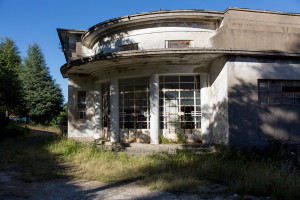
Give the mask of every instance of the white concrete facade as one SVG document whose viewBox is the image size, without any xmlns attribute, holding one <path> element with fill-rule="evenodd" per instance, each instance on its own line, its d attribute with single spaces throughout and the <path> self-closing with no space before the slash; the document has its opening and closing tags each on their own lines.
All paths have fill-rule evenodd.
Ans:
<svg viewBox="0 0 300 200">
<path fill-rule="evenodd" d="M 229 8 L 225 11 L 187 10 L 161 11 L 129 15 L 100 23 L 87 30 L 78 30 L 58 29 L 59 35 L 67 62 L 61 69 L 63 76 L 69 79 L 68 110 L 69 115 L 68 136 L 73 138 L 106 139 L 114 143 L 123 142 L 143 142 L 158 145 L 161 137 L 175 140 L 182 136 L 187 142 L 217 143 L 239 148 L 256 146 L 261 147 L 267 144 L 268 138 L 300 141 L 299 130 L 300 108 L 300 49 L 296 39 L 300 37 L 300 14 L 233 8 Z M 263 84 L 275 91 L 264 91 Z M 280 44 L 269 43 L 280 39 Z M 266 22 L 269 27 L 262 27 Z M 262 104 L 263 99 L 268 105 Z M 277 104 L 271 102 L 277 100 Z M 287 116 L 287 120 L 281 116 Z"/>
<path fill-rule="evenodd" d="M 187 40 L 191 41 L 191 47 L 198 47 L 207 48 L 211 47 L 209 39 L 214 35 L 215 25 L 214 23 L 208 23 L 204 25 L 198 24 L 193 24 L 194 27 L 158 27 L 148 28 L 136 30 L 132 30 L 124 32 L 111 35 L 102 39 L 94 45 L 92 55 L 96 55 L 100 52 L 107 53 L 113 52 L 120 51 L 119 46 L 128 44 L 137 43 L 140 50 L 159 49 L 167 47 L 167 41 L 172 40 Z"/>
</svg>

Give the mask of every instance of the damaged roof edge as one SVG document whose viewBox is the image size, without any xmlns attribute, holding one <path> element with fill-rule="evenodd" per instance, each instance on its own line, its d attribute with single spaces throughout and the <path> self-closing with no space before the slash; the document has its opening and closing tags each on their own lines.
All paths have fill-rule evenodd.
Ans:
<svg viewBox="0 0 300 200">
<path fill-rule="evenodd" d="M 89 28 L 82 36 L 82 41 L 84 45 L 90 48 L 92 48 L 84 41 L 95 32 L 102 29 L 122 22 L 126 22 L 131 23 L 132 21 L 143 20 L 141 19 L 150 21 L 152 20 L 156 20 L 157 17 L 165 17 L 169 16 L 173 14 L 177 16 L 179 15 L 177 14 L 189 14 L 189 15 L 194 17 L 198 16 L 217 18 L 215 19 L 221 20 L 223 19 L 224 13 L 223 11 L 205 10 L 190 9 L 187 9 L 183 10 L 166 10 L 156 11 L 146 12 L 128 15 L 120 17 L 107 20 L 97 24 Z M 187 15 L 181 15 L 181 17 L 186 17 Z"/>
<path fill-rule="evenodd" d="M 76 29 L 71 29 L 57 28 L 57 32 L 60 33 L 64 32 L 69 33 L 73 34 L 71 33 L 79 34 L 77 33 L 82 33 L 86 32 L 86 30 Z"/>
<path fill-rule="evenodd" d="M 196 17 L 196 14 L 201 15 L 208 17 L 214 17 L 220 19 L 218 20 L 222 20 L 224 16 L 224 14 L 231 10 L 241 11 L 252 12 L 263 13 L 276 14 L 283 15 L 300 16 L 300 13 L 281 12 L 277 11 L 261 10 L 257 9 L 241 8 L 232 7 L 228 7 L 225 11 L 207 10 L 188 9 L 178 10 L 165 10 L 157 11 L 145 12 L 128 15 L 123 16 L 107 20 L 99 23 L 91 27 L 86 31 L 83 34 L 81 39 L 84 45 L 91 49 L 90 45 L 84 41 L 88 38 L 88 37 L 93 35 L 93 33 L 104 28 L 123 22 L 128 22 L 141 19 L 144 18 L 148 20 L 152 20 L 156 17 L 162 16 L 163 15 L 182 14 L 194 14 Z"/>
<path fill-rule="evenodd" d="M 56 28 L 59 38 L 61 47 L 63 49 L 61 49 L 64 54 L 66 60 L 68 63 L 68 57 L 65 51 L 63 50 L 65 49 L 64 42 L 62 35 L 62 33 L 73 34 L 83 34 L 87 31 L 86 30 L 74 29 L 68 29 Z"/>
<path fill-rule="evenodd" d="M 229 7 L 224 11 L 224 14 L 229 11 L 232 10 L 243 11 L 250 12 L 265 13 L 273 14 L 286 15 L 296 16 L 300 16 L 300 13 L 284 12 L 279 11 L 265 10 L 253 9 L 245 8 Z"/>
<path fill-rule="evenodd" d="M 221 54 L 225 56 L 256 56 L 260 57 L 264 56 L 275 57 L 292 57 L 298 59 L 300 62 L 300 53 L 288 52 L 269 50 L 259 50 L 255 51 L 238 49 L 223 49 L 201 48 L 194 48 L 192 49 L 166 49 L 140 50 L 128 51 L 112 53 L 102 54 L 98 54 L 93 56 L 80 58 L 72 61 L 61 66 L 60 71 L 64 78 L 68 78 L 67 71 L 74 66 L 82 65 L 86 63 L 91 62 L 116 58 L 129 58 L 141 56 L 161 56 L 175 54 Z"/>
</svg>

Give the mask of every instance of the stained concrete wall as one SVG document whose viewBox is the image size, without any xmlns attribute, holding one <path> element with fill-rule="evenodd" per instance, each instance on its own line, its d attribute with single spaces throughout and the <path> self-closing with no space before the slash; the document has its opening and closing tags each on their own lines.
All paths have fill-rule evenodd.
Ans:
<svg viewBox="0 0 300 200">
<path fill-rule="evenodd" d="M 210 140 L 212 143 L 223 144 L 228 145 L 228 136 L 229 132 L 228 117 L 228 88 L 227 84 L 228 80 L 228 64 L 226 64 L 226 57 L 222 57 L 217 59 L 211 64 L 210 73 L 210 89 L 209 93 L 210 99 L 210 106 L 209 104 L 210 110 Z"/>
<path fill-rule="evenodd" d="M 86 46 L 82 45 L 83 44 L 79 41 L 76 41 L 76 50 L 72 52 L 72 60 L 73 60 L 83 57 L 91 56 L 92 54 L 92 50 L 87 48 Z"/>
<path fill-rule="evenodd" d="M 98 117 L 94 115 L 98 109 L 100 96 L 99 89 L 98 85 L 94 83 L 94 82 L 90 76 L 69 74 L 68 85 L 68 137 L 77 137 L 89 139 L 99 138 L 99 130 L 96 126 L 96 122 Z M 86 91 L 86 119 L 77 119 L 76 115 L 77 109 L 77 95 L 78 91 Z"/>
<path fill-rule="evenodd" d="M 92 50 L 82 45 L 81 41 L 81 37 L 84 32 L 85 31 L 77 30 L 60 29 L 58 30 L 62 45 L 62 50 L 65 54 L 67 58 L 66 59 L 71 61 L 81 57 L 91 56 Z"/>
<path fill-rule="evenodd" d="M 177 24 L 173 23 L 165 25 L 167 27 L 162 27 L 158 24 L 157 27 L 145 26 L 140 29 L 130 30 L 123 29 L 121 32 L 115 33 L 100 39 L 93 47 L 93 55 L 94 55 L 100 52 L 107 53 L 113 52 L 120 51 L 120 46 L 129 44 L 138 43 L 139 50 L 166 48 L 166 41 L 171 40 L 191 40 L 191 47 L 211 47 L 210 41 L 209 39 L 214 35 L 214 31 L 216 28 L 215 23 L 212 22 L 208 23 L 194 23 L 190 24 L 186 22 L 187 23 Z"/>
<path fill-rule="evenodd" d="M 292 52 L 300 52 L 300 14 L 296 14 L 268 11 L 247 9 L 229 8 L 224 13 L 218 20 L 208 20 L 211 16 L 201 19 L 190 18 L 182 19 L 177 15 L 173 15 L 176 20 L 168 21 L 164 18 L 143 24 L 131 22 L 124 26 L 116 28 L 112 25 L 108 27 L 103 28 L 95 38 L 96 43 L 92 42 L 93 48 L 88 48 L 82 44 L 81 37 L 85 31 L 60 30 L 60 36 L 62 40 L 68 60 L 74 60 L 83 57 L 92 56 L 101 53 L 108 53 L 120 51 L 120 46 L 128 44 L 137 43 L 140 50 L 157 49 L 166 48 L 166 41 L 171 40 L 191 40 L 192 47 L 224 49 L 264 50 Z M 222 22 L 220 22 L 223 16 Z"/>
<path fill-rule="evenodd" d="M 279 59 L 266 59 L 233 57 L 229 59 L 227 64 L 228 76 L 228 110 L 229 134 L 229 145 L 239 148 L 263 147 L 267 145 L 270 140 L 277 139 L 300 141 L 300 128 L 299 124 L 300 120 L 300 105 L 273 105 L 263 106 L 258 104 L 258 79 L 272 79 L 295 80 L 300 80 L 300 62 L 296 61 Z"/>
<path fill-rule="evenodd" d="M 252 10 L 237 9 L 233 8 L 226 11 L 220 28 L 216 31 L 216 35 L 211 38 L 212 46 L 216 48 L 231 48 L 235 49 L 258 50 L 276 50 L 294 52 L 299 52 L 300 48 L 300 15 L 295 14 L 271 12 L 259 10 L 254 11 Z"/>
</svg>

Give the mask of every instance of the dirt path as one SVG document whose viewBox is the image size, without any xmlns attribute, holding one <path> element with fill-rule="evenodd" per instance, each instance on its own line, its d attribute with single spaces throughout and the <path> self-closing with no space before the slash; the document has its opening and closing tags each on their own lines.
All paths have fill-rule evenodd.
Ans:
<svg viewBox="0 0 300 200">
<path fill-rule="evenodd" d="M 26 182 L 20 179 L 21 172 L 16 170 L 0 171 L 0 199 L 20 200 L 25 199 L 30 199 L 37 200 L 41 199 L 46 200 L 63 200 L 68 199 L 73 200 L 80 199 L 102 199 L 106 200 L 111 199 L 136 199 L 134 200 L 143 199 L 164 199 L 168 200 L 179 199 L 203 199 L 205 196 L 205 199 L 235 199 L 234 195 L 230 196 L 212 195 L 215 197 L 210 197 L 201 195 L 185 194 L 176 195 L 168 192 L 160 191 L 150 191 L 148 188 L 139 186 L 135 182 L 131 182 L 108 184 L 97 181 L 89 180 L 67 178 L 55 179 L 47 181 L 37 182 Z"/>
<path fill-rule="evenodd" d="M 266 200 L 270 198 L 260 198 L 252 196 L 243 196 L 243 197 L 227 193 L 222 186 L 218 185 L 213 188 L 200 188 L 198 189 L 204 193 L 192 194 L 178 194 L 178 195 L 163 191 L 152 191 L 145 187 L 140 186 L 134 182 L 126 182 L 109 184 L 97 181 L 72 178 L 62 178 L 45 181 L 31 181 L 33 180 L 26 181 L 22 175 L 22 171 L 17 169 L 12 170 L 7 167 L 7 170 L 0 171 L 0 200 L 4 200 L 8 199 L 13 200 L 21 200 L 25 199 L 40 200 L 63 200 L 68 199 L 72 200 L 93 199 L 114 200 L 119 199 L 128 199 L 137 200 L 141 199 L 150 200 L 155 199 L 174 200 L 190 199 L 188 200 L 205 199 L 211 199 L 215 200 L 228 199 L 232 200 L 237 199 L 257 200 L 262 199 Z"/>
<path fill-rule="evenodd" d="M 56 179 L 48 181 L 29 183 L 24 182 L 20 180 L 15 176 L 19 172 L 7 171 L 5 172 L 0 172 L 0 183 L 1 187 L 0 192 L 0 199 L 9 199 L 13 200 L 22 199 L 43 199 L 48 200 L 71 199 L 73 200 L 78 199 L 156 199 L 160 197 L 164 199 L 176 199 L 176 196 L 170 193 L 164 192 L 150 192 L 147 188 L 141 187 L 134 183 L 128 183 L 106 184 L 98 181 L 94 181 L 79 179 L 70 179 L 68 178 Z"/>
</svg>

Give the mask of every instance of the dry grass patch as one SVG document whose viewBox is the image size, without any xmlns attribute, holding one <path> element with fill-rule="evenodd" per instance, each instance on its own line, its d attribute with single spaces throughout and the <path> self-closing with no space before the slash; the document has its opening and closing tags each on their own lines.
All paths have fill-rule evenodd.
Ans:
<svg viewBox="0 0 300 200">
<path fill-rule="evenodd" d="M 213 154 L 196 155 L 187 151 L 179 151 L 175 154 L 163 153 L 159 153 L 148 156 L 133 156 L 125 154 L 118 154 L 111 152 L 106 152 L 102 150 L 72 141 L 65 138 L 61 138 L 48 145 L 49 152 L 60 155 L 69 163 L 79 169 L 71 175 L 78 177 L 97 180 L 111 183 L 116 182 L 137 180 L 142 184 L 147 186 L 152 189 L 159 189 L 174 192 L 195 192 L 196 188 L 207 183 L 219 183 L 225 185 L 231 192 L 238 193 L 244 193 L 262 196 L 271 196 L 275 198 L 286 199 L 295 199 L 300 198 L 300 184 L 299 173 L 285 173 L 280 170 L 280 163 L 278 160 L 256 156 L 245 155 L 240 152 L 224 151 Z"/>
<path fill-rule="evenodd" d="M 102 181 L 110 183 L 126 181 L 136 181 L 152 189 L 156 189 L 165 190 L 173 192 L 201 192 L 199 188 L 208 188 L 215 193 L 214 189 L 209 188 L 211 184 L 222 185 L 226 186 L 231 193 L 248 194 L 262 196 L 270 196 L 275 199 L 300 199 L 300 180 L 299 172 L 292 173 L 282 172 L 280 169 L 280 161 L 275 158 L 270 158 L 259 156 L 245 155 L 241 152 L 223 151 L 208 154 L 196 155 L 186 151 L 179 151 L 174 154 L 164 153 L 158 153 L 147 156 L 133 156 L 126 154 L 118 154 L 111 152 L 106 152 L 102 149 L 98 149 L 94 146 L 89 146 L 84 144 L 80 144 L 66 138 L 57 136 L 36 135 L 34 136 L 28 136 L 11 141 L 10 144 L 15 144 L 7 148 L 0 148 L 1 157 L 0 160 L 2 164 L 8 163 L 12 163 L 25 169 L 29 174 L 42 179 L 46 179 L 64 176 L 69 176 Z M 227 192 L 223 190 L 220 192 Z"/>
</svg>

